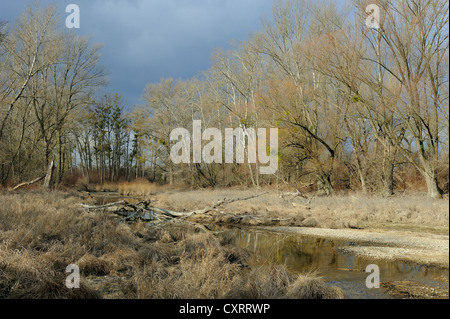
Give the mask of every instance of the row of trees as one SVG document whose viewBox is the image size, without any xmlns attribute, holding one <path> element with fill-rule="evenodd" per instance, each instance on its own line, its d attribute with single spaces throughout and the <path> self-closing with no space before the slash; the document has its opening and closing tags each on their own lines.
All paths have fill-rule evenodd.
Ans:
<svg viewBox="0 0 450 319">
<path fill-rule="evenodd" d="M 122 173 L 131 178 L 133 163 L 132 142 L 133 137 L 124 114 L 124 104 L 119 94 L 107 94 L 100 97 L 95 93 L 107 83 L 107 71 L 99 65 L 101 45 L 91 44 L 88 38 L 78 36 L 62 26 L 55 7 L 50 6 L 43 10 L 37 6 L 28 8 L 13 26 L 1 25 L 0 40 L 0 150 L 0 183 L 4 185 L 32 179 L 45 173 L 52 162 L 56 168 L 53 182 L 59 185 L 68 171 L 74 173 L 77 168 L 90 180 L 94 174 L 94 179 L 100 182 L 118 180 Z"/>
<path fill-rule="evenodd" d="M 128 113 L 119 94 L 95 95 L 96 91 L 106 83 L 106 71 L 99 66 L 99 46 L 60 27 L 54 8 L 29 8 L 13 27 L 0 34 L 0 149 L 0 177 L 2 184 L 30 179 L 42 174 L 54 159 L 57 169 L 55 182 L 60 183 L 68 173 L 80 174 L 95 182 L 114 181 L 143 177 L 162 183 L 182 183 L 198 187 L 244 185 L 257 187 L 270 184 L 317 190 L 330 194 L 342 188 L 382 193 L 387 196 L 393 194 L 397 181 L 420 177 L 425 183 L 430 197 L 438 198 L 448 186 L 449 127 L 448 122 L 448 3 L 443 0 L 381 0 L 377 2 L 382 16 L 379 29 L 370 29 L 365 25 L 367 3 L 360 0 L 347 9 L 339 2 L 323 1 L 287 0 L 274 3 L 272 18 L 262 20 L 262 30 L 227 51 L 219 50 L 213 54 L 211 68 L 197 78 L 175 81 L 169 78 L 146 86 L 143 96 L 144 103 Z M 279 169 L 275 175 L 261 175 L 259 164 L 198 163 L 174 165 L 169 156 L 174 141 L 170 141 L 171 130 L 182 127 L 192 131 L 193 120 L 201 120 L 204 128 L 262 128 L 279 127 Z M 445 176 L 439 184 L 438 174 Z"/>
<path fill-rule="evenodd" d="M 437 179 L 439 171 L 448 172 L 448 2 L 440 0 L 389 0 L 377 1 L 382 17 L 379 29 L 370 29 L 365 25 L 367 2 L 356 2 L 350 10 L 334 2 L 289 0 L 273 4 L 273 18 L 263 20 L 261 31 L 227 52 L 219 51 L 213 55 L 213 65 L 201 78 L 183 81 L 164 79 L 158 84 L 149 84 L 143 93 L 146 104 L 135 109 L 133 127 L 148 147 L 147 160 L 172 184 L 175 178 L 196 186 L 243 184 L 259 186 L 265 183 L 283 183 L 307 186 L 313 185 L 327 194 L 332 194 L 337 187 L 358 188 L 365 192 L 377 191 L 387 196 L 392 194 L 401 171 L 417 172 L 425 182 L 430 197 L 441 197 L 443 187 L 448 187 L 448 176 L 440 186 Z M 168 157 L 170 150 L 169 134 L 172 129 L 182 127 L 192 130 L 193 119 L 201 119 L 204 127 L 240 127 L 244 129 L 252 127 L 278 127 L 280 134 L 280 168 L 276 176 L 260 176 L 258 164 L 230 165 L 211 163 L 178 165 L 174 167 Z"/>
<path fill-rule="evenodd" d="M 84 109 L 84 114 L 79 114 L 77 125 L 77 129 L 72 131 L 73 140 L 76 144 L 75 157 L 79 159 L 79 163 L 73 163 L 90 182 L 93 174 L 97 177 L 94 179 L 102 184 L 106 181 L 117 182 L 123 176 L 131 179 L 132 170 L 136 152 L 135 147 L 131 148 L 133 140 L 132 133 L 129 126 L 130 122 L 126 117 L 124 102 L 119 94 L 107 94 L 91 103 L 89 107 Z"/>
</svg>

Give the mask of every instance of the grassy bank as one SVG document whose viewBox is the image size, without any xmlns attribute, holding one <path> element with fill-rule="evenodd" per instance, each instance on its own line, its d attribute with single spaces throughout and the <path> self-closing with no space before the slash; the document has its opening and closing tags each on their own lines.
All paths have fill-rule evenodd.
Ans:
<svg viewBox="0 0 450 319">
<path fill-rule="evenodd" d="M 219 224 L 239 224 L 253 226 L 292 226 L 337 229 L 354 228 L 377 229 L 422 232 L 441 234 L 449 234 L 449 200 L 448 195 L 439 200 L 428 198 L 424 192 L 408 192 L 385 198 L 380 196 L 354 192 L 337 194 L 330 197 L 305 194 L 305 197 L 292 195 L 280 196 L 287 190 L 237 188 L 215 189 L 202 189 L 192 190 L 184 188 L 172 188 L 155 184 L 142 179 L 131 182 L 109 183 L 102 185 L 84 185 L 84 189 L 89 189 L 96 192 L 116 192 L 121 195 L 156 201 L 158 207 L 181 212 L 192 211 L 210 206 L 225 198 L 230 199 L 241 198 L 261 193 L 266 193 L 254 199 L 232 203 L 226 206 L 226 212 L 231 213 L 234 217 L 211 213 L 201 216 L 193 217 L 198 221 Z"/>
<path fill-rule="evenodd" d="M 24 191 L 17 193 L 0 193 L 0 293 L 1 298 L 195 298 L 343 298 L 343 293 L 339 288 L 327 286 L 321 278 L 314 273 L 292 277 L 282 265 L 248 269 L 247 264 L 248 253 L 232 245 L 229 238 L 199 232 L 188 226 L 150 229 L 140 222 L 130 225 L 120 222 L 104 212 L 88 213 L 78 207 L 79 197 L 63 192 Z M 81 288 L 72 290 L 65 287 L 66 267 L 70 264 L 78 265 L 81 272 Z"/>
<path fill-rule="evenodd" d="M 355 193 L 338 195 L 330 197 L 315 197 L 308 199 L 297 197 L 280 198 L 279 194 L 274 190 L 257 190 L 219 189 L 217 190 L 176 191 L 160 191 L 148 198 L 157 200 L 156 206 L 176 211 L 189 211 L 209 206 L 219 200 L 239 198 L 267 191 L 263 196 L 248 200 L 229 204 L 223 210 L 233 213 L 238 219 L 239 223 L 250 225 L 271 226 L 293 226 L 336 229 L 355 228 L 395 230 L 402 230 L 443 234 L 448 234 L 449 226 L 449 198 L 438 200 L 427 198 L 425 193 L 410 193 L 386 198 Z M 216 214 L 210 214 L 206 216 L 197 216 L 197 218 L 210 222 L 225 223 L 224 217 Z M 255 216 L 258 218 L 248 218 L 248 216 Z"/>
</svg>

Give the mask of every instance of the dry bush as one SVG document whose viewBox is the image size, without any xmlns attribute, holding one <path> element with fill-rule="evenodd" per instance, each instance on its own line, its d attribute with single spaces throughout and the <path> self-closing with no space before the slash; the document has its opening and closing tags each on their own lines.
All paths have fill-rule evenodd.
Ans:
<svg viewBox="0 0 450 319">
<path fill-rule="evenodd" d="M 240 266 L 229 261 L 227 251 L 220 246 L 219 240 L 210 234 L 191 234 L 186 236 L 186 239 L 176 243 L 176 250 L 158 249 L 158 254 L 153 254 L 152 259 L 135 273 L 133 280 L 137 293 L 137 298 L 168 299 L 199 299 L 224 298 L 239 280 Z M 162 255 L 165 250 L 165 258 L 156 258 Z M 152 246 L 161 247 L 161 242 Z M 168 257 L 171 251 L 173 257 Z"/>
<path fill-rule="evenodd" d="M 117 248 L 112 252 L 104 254 L 101 258 L 102 262 L 103 260 L 109 267 L 109 271 L 113 270 L 119 272 L 125 272 L 130 271 L 139 263 L 140 263 L 143 258 L 138 251 L 132 248 Z"/>
<path fill-rule="evenodd" d="M 60 184 L 59 183 L 58 187 L 64 186 L 62 187 L 76 187 L 83 183 L 88 181 L 88 177 L 83 175 L 83 174 L 80 170 L 76 169 L 73 170 L 65 173 Z"/>
<path fill-rule="evenodd" d="M 155 242 L 150 245 L 146 245 L 140 248 L 138 252 L 140 259 L 140 264 L 143 265 L 154 262 L 162 263 L 163 264 L 168 265 L 172 263 L 176 260 L 175 256 L 179 253 L 178 249 L 174 248 L 172 244 L 167 244 L 159 242 Z"/>
<path fill-rule="evenodd" d="M 96 257 L 90 254 L 85 254 L 82 258 L 78 260 L 75 264 L 79 266 L 80 272 L 81 274 L 86 275 L 104 276 L 110 273 L 111 267 L 107 261 L 102 258 Z"/>
<path fill-rule="evenodd" d="M 82 281 L 80 283 L 80 287 L 76 289 L 67 289 L 64 284 L 67 274 L 58 274 L 57 276 L 49 277 L 45 277 L 39 280 L 33 278 L 28 281 L 25 287 L 9 295 L 8 298 L 15 299 L 101 299 L 102 297 L 100 293 L 94 290 Z"/>
<path fill-rule="evenodd" d="M 253 269 L 249 275 L 245 285 L 237 290 L 235 289 L 232 295 L 240 299 L 279 299 L 286 298 L 286 292 L 290 283 L 293 281 L 293 277 L 287 270 L 286 266 L 260 266 L 260 267 Z"/>
<path fill-rule="evenodd" d="M 198 252 L 209 248 L 213 248 L 217 249 L 220 247 L 220 243 L 217 238 L 208 233 L 200 233 L 196 234 L 191 234 L 187 235 L 185 240 L 180 243 L 182 247 L 184 253 L 189 255 L 191 254 L 196 255 L 194 254 Z"/>
<path fill-rule="evenodd" d="M 68 289 L 65 285 L 65 280 L 67 276 L 64 271 L 67 264 L 64 266 L 63 270 L 51 268 L 39 257 L 37 253 L 29 250 L 11 250 L 4 246 L 0 246 L 0 299 L 8 298 L 15 299 L 98 299 L 102 296 L 82 281 L 81 280 L 79 289 Z"/>
<path fill-rule="evenodd" d="M 339 288 L 335 286 L 327 286 L 321 277 L 311 271 L 310 273 L 299 275 L 295 281 L 290 284 L 288 288 L 286 293 L 286 297 L 293 299 L 344 299 L 345 296 L 343 291 Z"/>
<path fill-rule="evenodd" d="M 111 182 L 105 182 L 102 184 L 96 184 L 94 188 L 96 192 L 117 192 L 119 189 L 119 187 L 117 183 Z"/>
<path fill-rule="evenodd" d="M 228 297 L 242 299 L 345 299 L 344 293 L 340 288 L 333 286 L 328 286 L 320 276 L 315 272 L 311 272 L 295 276 L 289 273 L 285 265 L 265 265 L 252 270 L 241 287 L 235 287 L 230 293 Z"/>
<path fill-rule="evenodd" d="M 240 267 L 235 264 L 231 264 L 224 252 L 214 248 L 210 248 L 206 250 L 202 249 L 195 252 L 196 257 L 193 258 L 188 255 L 182 255 L 180 262 L 181 275 L 175 283 L 174 290 L 178 297 L 186 299 L 190 296 L 196 296 L 196 298 L 204 299 L 206 298 L 211 299 L 224 298 L 233 288 L 241 283 L 239 276 Z"/>
</svg>

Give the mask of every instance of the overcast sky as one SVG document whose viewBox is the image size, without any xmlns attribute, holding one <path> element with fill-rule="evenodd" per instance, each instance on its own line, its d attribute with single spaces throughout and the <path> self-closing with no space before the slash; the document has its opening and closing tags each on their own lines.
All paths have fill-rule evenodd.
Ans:
<svg viewBox="0 0 450 319">
<path fill-rule="evenodd" d="M 251 32 L 259 31 L 261 16 L 270 16 L 272 1 L 268 0 L 103 0 L 74 0 L 64 1 L 40 0 L 39 5 L 43 7 L 49 4 L 57 4 L 61 18 L 61 24 L 65 26 L 65 19 L 69 14 L 64 11 L 68 4 L 77 4 L 80 9 L 80 28 L 76 32 L 81 35 L 91 35 L 93 42 L 104 43 L 102 64 L 110 70 L 110 84 L 107 91 L 122 93 L 128 106 L 140 103 L 140 98 L 146 83 L 157 82 L 163 77 L 182 78 L 190 78 L 209 68 L 211 53 L 217 48 L 228 48 L 231 40 L 245 40 Z M 14 22 L 28 4 L 34 2 L 26 0 L 0 0 L 0 21 Z"/>
</svg>

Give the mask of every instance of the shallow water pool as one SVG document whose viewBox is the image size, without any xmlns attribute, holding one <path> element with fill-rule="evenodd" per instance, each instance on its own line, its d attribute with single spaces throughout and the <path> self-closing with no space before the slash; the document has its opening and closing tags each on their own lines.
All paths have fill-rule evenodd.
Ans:
<svg viewBox="0 0 450 319">
<path fill-rule="evenodd" d="M 256 256 L 252 260 L 255 265 L 267 263 L 285 264 L 290 272 L 297 273 L 303 273 L 316 270 L 326 281 L 343 289 L 347 298 L 357 299 L 390 298 L 385 288 L 371 289 L 366 288 L 366 278 L 371 274 L 364 271 L 369 264 L 376 264 L 380 270 L 380 282 L 407 280 L 422 283 L 432 286 L 443 285 L 439 278 L 443 277 L 448 278 L 449 274 L 448 270 L 437 268 L 430 268 L 399 261 L 372 260 L 368 258 L 359 257 L 339 251 L 339 247 L 355 244 L 348 241 L 338 241 L 295 234 L 282 234 L 265 231 L 235 228 L 223 231 L 232 238 L 235 245 L 246 249 Z"/>
</svg>

